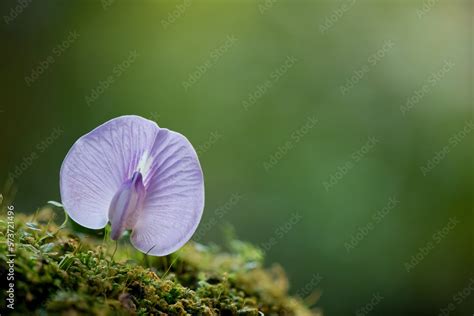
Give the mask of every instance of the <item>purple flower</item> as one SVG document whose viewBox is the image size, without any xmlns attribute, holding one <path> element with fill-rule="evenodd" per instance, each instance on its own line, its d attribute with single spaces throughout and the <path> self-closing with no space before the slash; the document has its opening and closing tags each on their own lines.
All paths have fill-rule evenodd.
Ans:
<svg viewBox="0 0 474 316">
<path fill-rule="evenodd" d="M 123 116 L 108 121 L 77 140 L 68 153 L 63 162 L 60 173 L 60 187 L 62 202 L 69 216 L 80 225 L 93 229 L 101 229 L 111 222 L 111 238 L 117 240 L 126 229 L 132 230 L 131 241 L 136 248 L 145 253 L 158 256 L 166 255 L 179 249 L 190 239 L 199 224 L 204 206 L 204 183 L 202 170 L 196 153 L 189 141 L 181 134 L 160 127 L 154 122 L 138 116 Z"/>
</svg>

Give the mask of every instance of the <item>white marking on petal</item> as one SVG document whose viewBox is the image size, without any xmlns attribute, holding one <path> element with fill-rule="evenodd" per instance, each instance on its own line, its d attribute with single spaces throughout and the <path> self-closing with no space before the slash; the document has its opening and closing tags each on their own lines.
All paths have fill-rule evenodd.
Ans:
<svg viewBox="0 0 474 316">
<path fill-rule="evenodd" d="M 145 177 L 149 170 L 153 162 L 153 157 L 149 156 L 149 152 L 145 150 L 139 161 L 136 172 L 137 171 L 138 171 Z"/>
</svg>

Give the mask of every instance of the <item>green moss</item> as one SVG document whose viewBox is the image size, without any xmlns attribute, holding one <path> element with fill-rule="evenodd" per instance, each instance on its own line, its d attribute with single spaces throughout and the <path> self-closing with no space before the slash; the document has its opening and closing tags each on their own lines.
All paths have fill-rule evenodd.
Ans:
<svg viewBox="0 0 474 316">
<path fill-rule="evenodd" d="M 283 271 L 278 265 L 264 270 L 262 252 L 250 244 L 235 240 L 230 243 L 229 250 L 225 252 L 214 246 L 205 246 L 191 241 L 177 253 L 164 257 L 154 257 L 146 256 L 131 247 L 127 240 L 121 241 L 114 255 L 115 245 L 108 237 L 98 238 L 90 234 L 75 232 L 65 227 L 58 227 L 52 220 L 54 214 L 51 208 L 45 207 L 32 218 L 16 214 L 15 301 L 15 314 L 100 315 L 244 315 L 313 315 L 300 301 L 287 295 L 288 281 Z M 0 255 L 2 261 L 7 261 L 6 221 L 1 220 Z M 7 264 L 1 264 L 0 269 L 2 275 L 6 274 Z M 6 292 L 3 288 L 0 298 L 4 303 Z M 2 287 L 6 286 L 2 280 Z"/>
</svg>

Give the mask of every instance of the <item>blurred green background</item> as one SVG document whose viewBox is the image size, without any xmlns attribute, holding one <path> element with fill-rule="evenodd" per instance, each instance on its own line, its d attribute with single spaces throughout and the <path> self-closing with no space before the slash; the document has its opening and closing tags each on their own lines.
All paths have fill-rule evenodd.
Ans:
<svg viewBox="0 0 474 316">
<path fill-rule="evenodd" d="M 472 129 L 473 1 L 286 1 L 278 0 L 236 1 L 6 1 L 1 3 L 1 74 L 2 99 L 0 110 L 2 153 L 0 160 L 1 182 L 13 177 L 18 190 L 15 200 L 16 209 L 31 212 L 48 200 L 59 200 L 59 167 L 69 148 L 77 138 L 109 119 L 124 114 L 138 114 L 186 135 L 198 150 L 206 179 L 206 208 L 197 240 L 219 243 L 226 223 L 232 223 L 239 238 L 258 244 L 266 250 L 268 264 L 280 262 L 288 272 L 292 292 L 306 298 L 314 289 L 322 292 L 317 305 L 327 315 L 471 315 L 474 308 L 473 257 L 473 134 Z M 451 305 L 456 309 L 447 314 L 443 312 Z M 399 201 L 389 206 L 390 197 Z"/>
</svg>

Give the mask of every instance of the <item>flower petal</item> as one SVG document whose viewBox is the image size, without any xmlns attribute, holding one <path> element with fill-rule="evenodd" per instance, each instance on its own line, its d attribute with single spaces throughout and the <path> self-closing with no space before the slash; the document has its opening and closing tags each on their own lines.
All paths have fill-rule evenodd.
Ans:
<svg viewBox="0 0 474 316">
<path fill-rule="evenodd" d="M 137 171 L 133 174 L 132 178 L 126 181 L 117 192 L 110 203 L 109 214 L 109 220 L 111 224 L 111 238 L 116 241 L 122 234 L 125 229 L 132 229 L 135 225 L 139 215 L 145 195 L 145 189 L 143 185 L 141 173 Z"/>
<path fill-rule="evenodd" d="M 111 120 L 101 125 L 89 133 L 77 140 L 68 153 L 63 162 L 60 173 L 60 188 L 63 205 L 69 216 L 80 225 L 93 229 L 103 228 L 107 224 L 109 207 L 114 196 L 126 180 L 130 179 L 139 165 L 141 160 L 152 147 L 159 129 L 155 122 L 136 116 L 123 116 Z"/>
<path fill-rule="evenodd" d="M 158 256 L 166 255 L 175 251 L 185 244 L 191 237 L 195 231 L 200 221 L 204 206 L 204 183 L 202 170 L 196 153 L 189 141 L 181 134 L 164 129 L 160 129 L 150 154 L 150 168 L 144 178 L 145 187 L 147 191 L 143 207 L 132 233 L 131 240 L 134 246 L 145 253 Z"/>
</svg>

